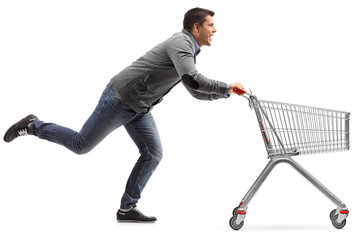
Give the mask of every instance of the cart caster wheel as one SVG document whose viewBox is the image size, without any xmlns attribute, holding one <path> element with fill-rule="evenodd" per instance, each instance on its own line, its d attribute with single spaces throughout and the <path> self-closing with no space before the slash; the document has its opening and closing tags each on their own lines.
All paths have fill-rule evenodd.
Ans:
<svg viewBox="0 0 360 240">
<path fill-rule="evenodd" d="M 329 215 L 331 221 L 332 220 L 333 220 L 334 217 L 336 212 L 336 209 L 332 210 L 330 213 L 330 217 Z"/>
<path fill-rule="evenodd" d="M 236 224 L 236 222 L 237 216 L 233 216 L 232 219 L 231 217 L 229 223 L 231 228 L 234 230 L 238 230 L 242 228 L 244 224 L 244 222 L 243 220 L 240 224 Z"/>
<path fill-rule="evenodd" d="M 233 210 L 233 216 L 237 216 L 237 213 L 239 209 L 239 205 L 237 208 L 236 206 Z"/>
<path fill-rule="evenodd" d="M 345 219 L 340 223 L 337 222 L 338 216 L 339 215 L 335 215 L 332 220 L 332 223 L 334 227 L 338 229 L 342 229 L 346 224 L 346 219 Z"/>
</svg>

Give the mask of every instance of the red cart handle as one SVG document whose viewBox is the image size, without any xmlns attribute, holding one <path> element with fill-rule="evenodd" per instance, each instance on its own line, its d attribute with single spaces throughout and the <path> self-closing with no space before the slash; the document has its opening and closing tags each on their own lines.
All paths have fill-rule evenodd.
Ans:
<svg viewBox="0 0 360 240">
<path fill-rule="evenodd" d="M 240 96 L 246 93 L 247 92 L 243 90 L 236 87 L 234 87 L 233 90 L 233 92 Z"/>
</svg>

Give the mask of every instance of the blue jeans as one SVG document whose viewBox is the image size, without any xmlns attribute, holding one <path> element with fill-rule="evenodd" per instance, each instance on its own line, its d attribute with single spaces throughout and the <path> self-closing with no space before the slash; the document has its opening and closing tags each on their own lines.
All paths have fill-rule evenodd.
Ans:
<svg viewBox="0 0 360 240">
<path fill-rule="evenodd" d="M 77 154 L 84 154 L 90 151 L 110 133 L 121 126 L 124 126 L 128 133 L 139 149 L 140 155 L 128 179 L 125 191 L 122 198 L 120 207 L 124 209 L 135 207 L 146 184 L 162 158 L 162 147 L 158 131 L 154 120 L 151 113 L 145 114 L 138 114 L 134 111 L 123 101 L 110 83 L 103 92 L 97 106 L 92 114 L 79 132 L 58 125 L 53 123 L 46 123 L 37 119 L 30 127 L 30 133 L 43 139 L 62 145 Z M 118 150 L 115 147 L 114 154 Z"/>
</svg>

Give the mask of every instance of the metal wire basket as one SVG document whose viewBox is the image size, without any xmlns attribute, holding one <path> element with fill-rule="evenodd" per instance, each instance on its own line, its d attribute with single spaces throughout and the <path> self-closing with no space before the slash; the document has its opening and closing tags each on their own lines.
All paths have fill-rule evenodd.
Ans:
<svg viewBox="0 0 360 240">
<path fill-rule="evenodd" d="M 326 109 L 299 105 L 268 101 L 258 100 L 253 102 L 253 107 L 260 109 L 260 116 L 263 120 L 261 130 L 265 139 L 266 147 L 269 156 L 281 154 L 313 154 L 349 150 L 349 127 L 350 113 L 346 112 Z"/>
</svg>

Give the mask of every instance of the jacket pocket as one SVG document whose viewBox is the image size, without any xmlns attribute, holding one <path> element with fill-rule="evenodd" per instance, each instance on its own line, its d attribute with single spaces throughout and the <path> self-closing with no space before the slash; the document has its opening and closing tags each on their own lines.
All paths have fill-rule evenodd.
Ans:
<svg viewBox="0 0 360 240">
<path fill-rule="evenodd" d="M 162 88 L 161 84 L 163 84 L 155 78 L 149 74 L 147 74 L 141 79 L 133 82 L 135 83 L 130 87 L 131 91 L 139 95 L 152 95 L 160 93 Z"/>
<path fill-rule="evenodd" d="M 142 74 L 131 81 L 126 85 L 129 90 L 130 88 L 130 91 L 139 95 L 144 95 L 148 92 L 149 88 L 148 82 L 149 74 L 145 73 L 147 74 Z"/>
</svg>

